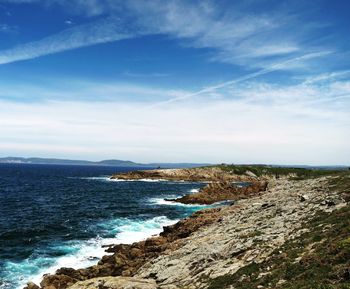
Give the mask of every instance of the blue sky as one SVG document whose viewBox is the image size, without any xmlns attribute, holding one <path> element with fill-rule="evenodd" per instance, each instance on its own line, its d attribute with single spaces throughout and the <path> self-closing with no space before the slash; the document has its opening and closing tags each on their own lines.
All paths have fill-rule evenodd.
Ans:
<svg viewBox="0 0 350 289">
<path fill-rule="evenodd" d="M 279 1 L 265 0 L 231 1 L 51 0 L 0 0 L 0 155 L 59 157 L 96 160 L 109 158 L 130 159 L 141 162 L 166 161 L 303 164 L 350 164 L 350 155 L 348 147 L 350 127 L 350 47 L 348 1 Z"/>
</svg>

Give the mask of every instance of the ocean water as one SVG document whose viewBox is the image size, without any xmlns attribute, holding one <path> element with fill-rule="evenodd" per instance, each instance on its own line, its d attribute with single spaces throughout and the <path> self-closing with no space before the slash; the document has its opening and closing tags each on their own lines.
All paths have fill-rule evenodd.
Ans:
<svg viewBox="0 0 350 289">
<path fill-rule="evenodd" d="M 176 182 L 157 180 L 125 181 L 109 180 L 108 176 L 116 172 L 133 170 L 133 168 L 94 167 L 88 166 L 23 165 L 19 164 L 0 164 L 0 289 L 14 289 L 21 288 L 30 280 L 39 284 L 43 273 L 52 273 L 60 267 L 82 268 L 95 264 L 105 253 L 101 246 L 106 244 L 131 243 L 161 232 L 163 226 L 171 224 L 206 206 L 184 205 L 165 201 L 164 198 L 171 198 L 194 192 L 204 185 L 200 183 Z"/>
</svg>

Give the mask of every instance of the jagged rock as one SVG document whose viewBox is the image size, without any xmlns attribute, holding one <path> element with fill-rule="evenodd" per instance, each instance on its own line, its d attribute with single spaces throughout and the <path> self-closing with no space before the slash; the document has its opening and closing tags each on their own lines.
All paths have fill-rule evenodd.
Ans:
<svg viewBox="0 0 350 289">
<path fill-rule="evenodd" d="M 231 275 L 241 268 L 253 262 L 259 263 L 265 260 L 287 240 L 296 238 L 305 232 L 302 228 L 302 224 L 310 218 L 317 210 L 334 211 L 338 206 L 327 207 L 318 206 L 314 205 L 330 197 L 326 186 L 327 178 L 312 179 L 293 181 L 280 178 L 276 180 L 274 186 L 263 194 L 258 194 L 246 199 L 239 200 L 232 206 L 227 206 L 220 211 L 222 221 L 209 224 L 203 229 L 197 230 L 190 235 L 180 247 L 168 254 L 163 254 L 154 260 L 147 262 L 138 270 L 136 275 L 141 277 L 156 276 L 159 284 L 174 284 L 180 288 L 197 289 L 207 288 L 209 279 L 219 277 L 227 274 Z M 310 202 L 300 202 L 298 191 L 309 197 Z"/>
<path fill-rule="evenodd" d="M 268 192 L 247 194 L 245 199 L 240 199 L 233 205 L 199 211 L 187 218 L 171 226 L 165 227 L 160 236 L 151 238 L 134 244 L 109 246 L 107 250 L 111 255 L 104 256 L 97 265 L 84 269 L 75 270 L 68 268 L 63 268 L 57 271 L 55 275 L 46 275 L 41 285 L 42 289 L 65 289 L 75 283 L 79 284 L 93 278 L 108 276 L 128 276 L 157 279 L 158 287 L 164 289 L 170 286 L 189 289 L 199 289 L 206 288 L 208 279 L 233 273 L 252 262 L 261 262 L 265 260 L 288 239 L 296 238 L 305 231 L 300 226 L 318 210 L 331 211 L 337 209 L 338 205 L 329 207 L 319 205 L 322 201 L 332 199 L 338 200 L 335 193 L 329 192 L 326 187 L 327 178 L 292 181 L 280 178 L 270 187 Z M 313 201 L 300 202 L 299 196 L 301 191 Z"/>
<path fill-rule="evenodd" d="M 275 204 L 273 203 L 265 203 L 260 206 L 263 208 L 269 208 L 275 206 Z"/>
<path fill-rule="evenodd" d="M 285 279 L 280 279 L 277 283 L 276 285 L 280 286 L 287 282 Z"/>
<path fill-rule="evenodd" d="M 156 258 L 165 251 L 172 251 L 178 248 L 181 244 L 181 240 L 188 237 L 196 231 L 222 219 L 221 208 L 199 211 L 171 226 L 164 227 L 164 231 L 157 237 L 152 237 L 146 240 L 132 244 L 120 244 L 113 246 L 108 246 L 106 251 L 114 254 L 103 256 L 97 265 L 84 269 L 77 270 L 70 268 L 62 268 L 56 271 L 56 275 L 49 275 L 45 276 L 41 286 L 46 289 L 64 289 L 76 282 L 103 276 L 133 276 L 141 266 L 150 260 Z M 47 287 L 50 285 L 54 287 Z"/>
<path fill-rule="evenodd" d="M 151 279 L 145 279 L 129 277 L 98 277 L 100 278 L 95 278 L 84 281 L 77 282 L 72 286 L 68 289 L 158 289 L 155 281 Z"/>
<path fill-rule="evenodd" d="M 347 268 L 344 273 L 343 276 L 344 279 L 346 280 L 350 280 L 350 268 Z"/>
<path fill-rule="evenodd" d="M 248 175 L 239 175 L 233 174 L 218 167 L 204 168 L 178 169 L 167 169 L 147 170 L 143 170 L 116 174 L 111 177 L 113 179 L 156 179 L 177 180 L 178 181 L 182 180 L 189 181 L 249 181 L 254 181 L 257 177 L 252 177 Z"/>
<path fill-rule="evenodd" d="M 339 204 L 340 204 L 345 201 L 341 197 L 337 196 L 331 197 L 332 196 L 327 196 L 327 198 L 321 202 L 321 206 L 322 205 L 330 207 L 335 206 Z"/>
<path fill-rule="evenodd" d="M 159 289 L 178 289 L 180 288 L 172 284 L 168 285 L 163 285 L 159 286 Z"/>
<path fill-rule="evenodd" d="M 42 289 L 64 289 L 72 285 L 78 281 L 79 280 L 70 277 L 66 275 L 45 275 L 40 285 Z"/>
<path fill-rule="evenodd" d="M 300 195 L 299 198 L 301 202 L 304 202 L 308 200 L 309 198 L 309 196 L 304 194 L 305 195 Z"/>
<path fill-rule="evenodd" d="M 262 192 L 266 191 L 268 182 L 264 181 L 255 181 L 250 183 L 251 185 L 242 187 L 232 183 L 233 182 L 217 182 L 211 183 L 202 189 L 197 193 L 192 194 L 184 196 L 180 198 L 171 200 L 174 201 L 179 202 L 187 204 L 211 204 L 217 202 L 230 200 L 234 201 L 236 200 L 243 199 L 254 196 Z"/>
<path fill-rule="evenodd" d="M 28 282 L 26 287 L 23 288 L 26 289 L 40 289 L 40 287 L 34 283 L 32 282 Z"/>
<path fill-rule="evenodd" d="M 235 200 L 252 196 L 261 191 L 265 191 L 267 187 L 267 183 L 265 180 L 259 181 L 256 175 L 248 170 L 244 175 L 238 175 L 224 170 L 218 167 L 207 167 L 205 168 L 179 169 L 162 169 L 154 170 L 136 171 L 117 174 L 110 177 L 113 179 L 158 179 L 194 181 L 209 181 L 214 183 L 209 184 L 198 192 L 178 199 L 170 199 L 170 201 L 175 201 L 187 204 L 192 204 L 196 203 L 201 204 L 211 204 L 217 202 L 231 200 Z M 238 186 L 233 182 L 248 182 L 252 185 L 242 187 Z"/>
<path fill-rule="evenodd" d="M 250 171 L 246 171 L 245 174 L 248 176 L 255 178 L 257 178 L 257 175 Z"/>
</svg>

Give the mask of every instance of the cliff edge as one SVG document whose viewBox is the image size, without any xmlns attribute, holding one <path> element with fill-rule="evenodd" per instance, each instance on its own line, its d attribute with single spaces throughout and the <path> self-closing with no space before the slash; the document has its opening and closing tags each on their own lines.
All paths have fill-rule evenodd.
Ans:
<svg viewBox="0 0 350 289">
<path fill-rule="evenodd" d="M 106 249 L 107 253 L 97 265 L 83 269 L 60 268 L 54 275 L 45 275 L 40 287 L 31 283 L 25 288 L 30 289 L 98 288 L 95 282 L 104 282 L 100 288 L 132 288 L 129 282 L 140 284 L 147 284 L 148 288 L 168 289 L 270 288 L 322 288 L 348 288 L 350 284 L 350 205 L 350 175 L 347 171 L 328 174 L 321 172 L 302 179 L 300 175 L 289 177 L 271 177 L 265 191 L 247 196 L 243 199 L 238 199 L 234 204 L 200 211 L 174 225 L 166 227 L 159 236 L 129 245 L 122 244 L 111 246 Z M 108 281 L 122 282 L 124 287 L 107 287 L 103 284 L 109 284 L 101 277 L 114 277 Z M 258 175 L 255 180 L 262 181 Z"/>
</svg>

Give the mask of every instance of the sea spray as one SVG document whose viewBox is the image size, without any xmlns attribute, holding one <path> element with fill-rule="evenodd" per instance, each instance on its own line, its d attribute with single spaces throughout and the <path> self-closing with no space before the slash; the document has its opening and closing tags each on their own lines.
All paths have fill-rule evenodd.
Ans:
<svg viewBox="0 0 350 289">
<path fill-rule="evenodd" d="M 32 281 L 38 284 L 40 283 L 43 275 L 48 273 L 51 274 L 61 267 L 67 267 L 76 269 L 83 268 L 96 264 L 103 255 L 107 255 L 103 246 L 113 244 L 129 244 L 143 240 L 153 235 L 159 234 L 162 230 L 164 226 L 168 226 L 177 222 L 177 219 L 172 220 L 163 215 L 145 220 L 134 220 L 126 218 L 111 220 L 94 225 L 95 228 L 100 230 L 100 233 L 115 232 L 115 236 L 110 238 L 103 238 L 98 236 L 86 241 L 75 241 L 63 242 L 47 249 L 53 254 L 63 254 L 62 256 L 50 257 L 38 251 L 33 253 L 31 257 L 21 262 L 6 262 L 5 267 L 8 274 L 8 279 L 17 280 L 16 288 L 23 288 L 27 281 Z M 11 288 L 9 284 L 4 284 L 1 288 Z"/>
<path fill-rule="evenodd" d="M 105 253 L 102 245 L 134 242 L 159 233 L 163 226 L 169 225 L 204 207 L 202 206 L 190 206 L 163 201 L 171 196 L 180 196 L 191 193 L 191 190 L 203 187 L 202 183 L 167 181 L 115 181 L 108 177 L 117 171 L 133 170 L 129 168 L 89 167 L 33 165 L 2 165 L 0 171 L 0 289 L 12 289 L 21 288 L 30 280 L 39 281 L 44 273 L 51 273 L 62 266 L 78 268 L 94 265 Z"/>
</svg>

